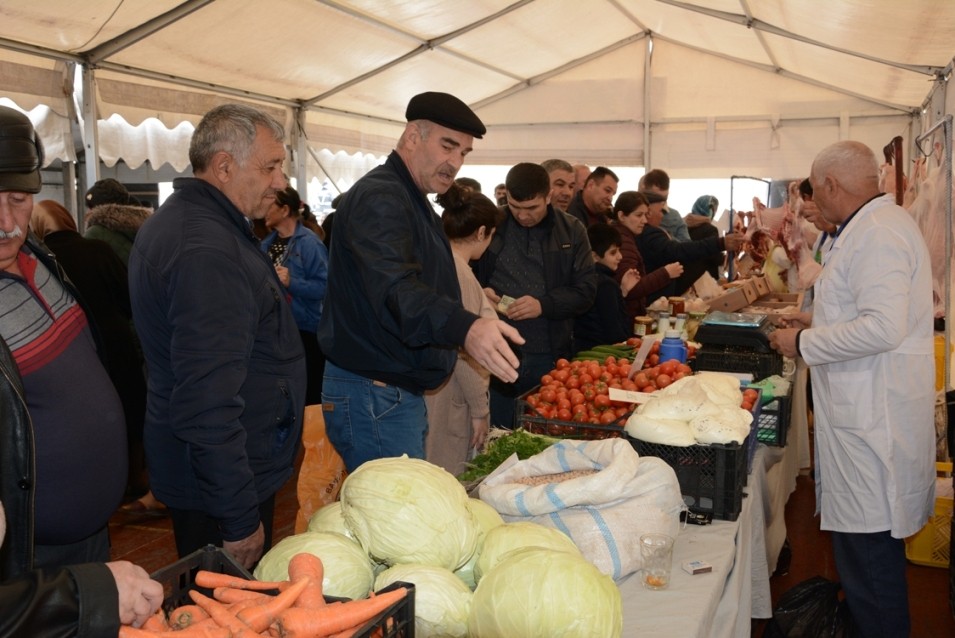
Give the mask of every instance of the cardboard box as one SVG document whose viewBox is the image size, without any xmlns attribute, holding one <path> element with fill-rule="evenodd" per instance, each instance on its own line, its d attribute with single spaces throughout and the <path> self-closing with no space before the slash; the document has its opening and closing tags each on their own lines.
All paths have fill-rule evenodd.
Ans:
<svg viewBox="0 0 955 638">
<path fill-rule="evenodd" d="M 751 278 L 756 288 L 759 297 L 769 294 L 771 291 L 767 278 L 763 275 L 758 275 Z"/>
<path fill-rule="evenodd" d="M 759 296 L 755 285 L 751 280 L 743 280 L 730 288 L 723 294 L 707 301 L 709 311 L 713 311 L 736 312 L 747 306 L 752 304 Z"/>
<path fill-rule="evenodd" d="M 750 303 L 744 311 L 761 312 L 786 311 L 799 311 L 802 305 L 804 296 L 804 292 L 794 293 L 782 293 L 772 292 L 760 296 Z"/>
</svg>

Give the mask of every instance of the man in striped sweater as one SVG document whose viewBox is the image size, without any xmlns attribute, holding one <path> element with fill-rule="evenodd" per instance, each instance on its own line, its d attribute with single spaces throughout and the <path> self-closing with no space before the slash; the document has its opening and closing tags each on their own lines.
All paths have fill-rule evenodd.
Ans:
<svg viewBox="0 0 955 638">
<path fill-rule="evenodd" d="M 41 146 L 29 120 L 17 111 L 0 107 L 0 284 L 0 354 L 11 354 L 15 370 L 4 366 L 4 378 L 13 389 L 11 404 L 17 416 L 0 422 L 0 497 L 7 510 L 11 533 L 0 554 L 0 577 L 12 577 L 30 570 L 109 560 L 108 519 L 122 499 L 127 471 L 125 428 L 122 405 L 97 353 L 94 331 L 73 289 L 49 251 L 28 232 L 34 194 L 40 191 Z"/>
</svg>

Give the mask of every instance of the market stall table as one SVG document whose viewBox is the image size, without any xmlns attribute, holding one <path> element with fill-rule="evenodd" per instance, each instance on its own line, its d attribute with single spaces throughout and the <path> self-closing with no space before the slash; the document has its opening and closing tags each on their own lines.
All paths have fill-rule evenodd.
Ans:
<svg viewBox="0 0 955 638">
<path fill-rule="evenodd" d="M 619 584 L 624 603 L 624 635 L 639 635 L 643 637 L 729 637 L 748 638 L 751 633 L 751 618 L 771 618 L 772 608 L 769 580 L 786 537 L 785 520 L 785 504 L 794 489 L 798 468 L 797 447 L 773 448 L 760 444 L 757 448 L 740 515 L 736 521 L 717 521 L 705 526 L 687 525 L 681 529 L 674 546 L 672 574 L 669 589 L 654 592 L 643 587 L 640 573 L 631 574 Z M 682 570 L 681 564 L 699 559 L 712 565 L 712 572 L 692 575 Z"/>
</svg>

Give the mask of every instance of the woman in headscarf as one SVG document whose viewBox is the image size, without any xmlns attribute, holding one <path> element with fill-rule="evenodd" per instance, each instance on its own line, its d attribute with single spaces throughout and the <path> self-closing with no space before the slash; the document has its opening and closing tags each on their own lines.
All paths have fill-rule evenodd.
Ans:
<svg viewBox="0 0 955 638">
<path fill-rule="evenodd" d="M 698 240 L 710 237 L 719 237 L 719 231 L 712 221 L 718 208 L 718 199 L 711 195 L 702 195 L 695 201 L 690 213 L 684 218 L 691 240 Z M 695 283 L 697 279 L 705 273 L 709 273 L 715 281 L 719 282 L 724 261 L 724 257 L 722 253 L 684 264 L 685 268 L 683 273 L 677 283 L 676 290 L 686 290 Z"/>
</svg>

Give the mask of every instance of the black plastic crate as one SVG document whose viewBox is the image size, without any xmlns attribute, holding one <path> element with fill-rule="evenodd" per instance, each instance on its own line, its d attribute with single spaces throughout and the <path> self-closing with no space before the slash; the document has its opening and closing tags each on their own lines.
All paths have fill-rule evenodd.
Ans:
<svg viewBox="0 0 955 638">
<path fill-rule="evenodd" d="M 247 579 L 253 579 L 252 575 L 221 548 L 207 544 L 205 548 L 198 550 L 174 563 L 158 570 L 150 576 L 164 587 L 164 601 L 162 607 L 167 612 L 180 606 L 193 603 L 188 592 L 195 589 L 208 596 L 212 595 L 211 591 L 196 585 L 194 581 L 196 573 L 201 570 L 228 574 Z M 382 638 L 415 638 L 414 584 L 396 582 L 383 589 L 379 593 L 393 590 L 403 586 L 408 590 L 406 596 L 371 620 L 353 638 L 369 638 L 373 635 Z M 346 600 L 341 598 L 325 597 L 328 602 Z"/>
<path fill-rule="evenodd" d="M 660 458 L 673 468 L 678 480 L 683 498 L 690 511 L 697 513 L 709 513 L 716 519 L 733 521 L 737 519 L 741 511 L 744 485 L 747 471 L 747 458 L 752 432 L 743 443 L 696 445 L 684 447 L 649 443 L 627 436 L 639 456 L 654 456 Z"/>
<path fill-rule="evenodd" d="M 701 371 L 711 371 L 741 373 L 748 373 L 753 375 L 754 380 L 759 380 L 769 376 L 781 374 L 783 366 L 783 357 L 777 352 L 763 353 L 731 346 L 703 345 L 696 353 L 695 358 L 690 364 L 694 372 Z"/>
<path fill-rule="evenodd" d="M 785 447 L 787 443 L 787 435 L 791 417 L 791 395 L 777 397 L 772 401 L 762 406 L 758 421 L 757 437 L 759 442 L 769 446 Z"/>
<path fill-rule="evenodd" d="M 536 412 L 534 407 L 529 404 L 526 399 L 530 395 L 541 390 L 539 386 L 519 396 L 515 402 L 515 429 L 522 428 L 526 431 L 535 434 L 567 438 L 591 440 L 597 440 L 609 438 L 620 438 L 624 436 L 624 427 L 633 409 L 610 424 L 595 424 L 546 418 Z"/>
</svg>

